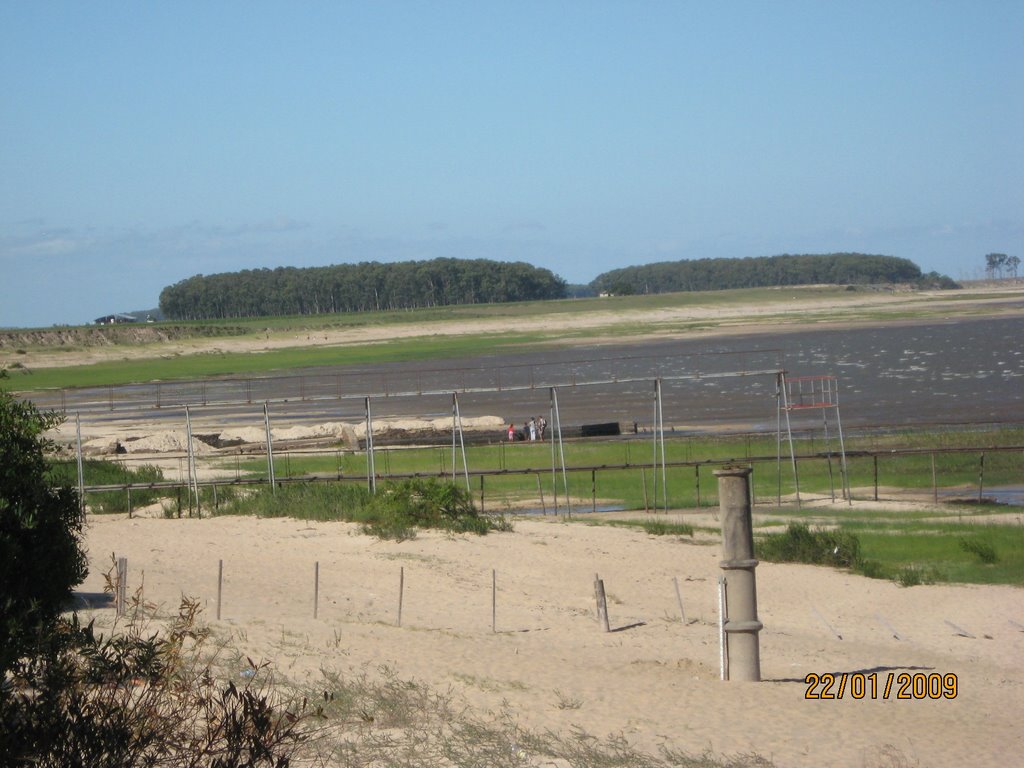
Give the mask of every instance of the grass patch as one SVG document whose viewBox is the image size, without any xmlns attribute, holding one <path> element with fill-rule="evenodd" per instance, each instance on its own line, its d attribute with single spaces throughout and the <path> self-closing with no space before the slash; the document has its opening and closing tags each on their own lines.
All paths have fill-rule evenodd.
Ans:
<svg viewBox="0 0 1024 768">
<path fill-rule="evenodd" d="M 984 564 L 995 564 L 998 560 L 998 556 L 995 547 L 990 543 L 973 539 L 960 538 L 959 542 L 960 546 L 964 551 L 976 555 L 979 561 Z"/>
<path fill-rule="evenodd" d="M 1024 527 L 1019 525 L 940 523 L 921 522 L 904 525 L 893 524 L 885 527 L 872 527 L 865 522 L 858 533 L 864 558 L 877 561 L 881 567 L 897 575 L 906 569 L 916 569 L 918 573 L 904 576 L 908 579 L 920 578 L 927 582 L 1024 585 Z M 985 562 L 976 550 L 997 555 L 995 562 Z M 845 528 L 858 530 L 850 524 Z"/>
<path fill-rule="evenodd" d="M 983 451 L 987 445 L 1024 445 L 1024 429 L 1008 428 L 993 430 L 926 430 L 880 435 L 855 435 L 846 440 L 849 453 L 864 450 L 885 452 L 877 459 L 879 486 L 929 491 L 932 483 L 932 449 L 961 448 L 958 452 L 934 453 L 935 477 L 940 487 L 977 487 L 981 453 L 985 453 L 985 486 L 1012 485 L 1020 481 L 1022 467 L 1020 451 Z M 755 499 L 762 501 L 795 492 L 788 456 L 777 467 L 775 435 L 698 435 L 665 439 L 666 462 L 691 464 L 667 468 L 668 507 L 675 509 L 717 505 L 717 486 L 711 472 L 721 463 L 751 464 L 754 470 L 751 477 Z M 660 468 L 656 480 L 649 466 L 653 456 L 650 437 L 613 440 L 566 440 L 565 448 L 567 466 L 597 467 L 592 488 L 590 471 L 569 472 L 569 495 L 580 501 L 595 497 L 631 510 L 662 508 L 664 502 Z M 477 470 L 509 473 L 485 477 L 486 495 L 497 504 L 531 502 L 540 507 L 541 492 L 549 504 L 556 493 L 561 498 L 565 492 L 561 477 L 552 478 L 549 443 L 497 443 L 467 446 L 467 464 Z M 366 477 L 366 454 L 339 451 L 317 455 L 277 454 L 275 470 L 278 477 L 300 477 L 311 474 Z M 384 474 L 451 475 L 453 454 L 449 446 L 376 450 L 376 469 Z M 810 495 L 840 494 L 839 458 L 833 456 L 830 474 L 828 458 L 817 454 L 827 448 L 824 440 L 801 440 L 799 444 L 801 492 Z M 855 495 L 871 498 L 875 461 L 872 457 L 851 455 L 848 462 L 851 487 L 861 490 Z M 259 476 L 266 472 L 266 459 L 254 458 L 220 466 Z M 923 451 L 909 455 L 891 452 L 900 449 Z"/>
<path fill-rule="evenodd" d="M 854 534 L 840 530 L 813 530 L 803 523 L 791 523 L 784 533 L 766 535 L 755 541 L 755 556 L 759 559 L 775 562 L 800 563 L 848 568 L 853 567 L 860 562 L 860 542 Z"/>
<path fill-rule="evenodd" d="M 159 356 L 127 360 L 106 361 L 87 365 L 33 369 L 31 375 L 6 379 L 0 386 L 27 391 L 105 386 L 156 381 L 190 380 L 330 366 L 366 364 L 400 361 L 445 359 L 492 354 L 505 348 L 515 347 L 520 349 L 543 340 L 542 334 L 487 334 L 401 339 L 361 345 L 292 347 L 280 349 L 267 349 L 258 354 L 246 352 L 213 352 L 168 358 Z"/>
<path fill-rule="evenodd" d="M 107 485 L 140 485 L 164 481 L 163 472 L 158 467 L 147 465 L 131 468 L 117 462 L 89 459 L 83 461 L 83 477 L 85 486 Z M 149 505 L 159 500 L 164 492 L 156 489 L 136 488 L 131 491 L 131 499 L 127 490 L 91 492 L 86 494 L 86 502 L 91 512 L 100 514 L 128 512 L 130 508 Z M 50 465 L 50 475 L 54 483 L 78 488 L 77 465 L 73 462 L 57 462 Z"/>
<path fill-rule="evenodd" d="M 868 577 L 892 580 L 904 586 L 944 582 L 1024 586 L 1024 527 L 1014 525 L 913 522 L 900 523 L 865 520 L 858 523 L 847 522 L 832 530 L 812 529 L 802 523 L 791 523 L 784 533 L 763 535 L 755 540 L 755 554 L 760 559 L 778 562 L 797 562 L 847 568 Z"/>
<path fill-rule="evenodd" d="M 692 537 L 695 531 L 694 527 L 688 524 L 655 519 L 638 520 L 626 519 L 606 519 L 604 520 L 587 520 L 587 524 L 631 528 L 640 528 L 650 535 L 655 536 L 669 536 Z"/>
<path fill-rule="evenodd" d="M 283 485 L 274 491 L 263 486 L 250 494 L 241 494 L 222 504 L 216 515 L 254 515 L 260 517 L 290 517 L 303 520 L 356 522 L 361 524 L 364 532 L 382 539 L 403 540 L 414 538 L 418 528 L 440 529 L 458 533 L 475 533 L 481 535 L 497 530 L 511 530 L 511 525 L 503 518 L 481 514 L 476 508 L 468 492 L 462 486 L 432 479 L 412 479 L 384 485 L 375 495 L 362 486 L 340 483 L 300 483 Z"/>
<path fill-rule="evenodd" d="M 64 329 L 66 334 L 80 334 L 83 348 L 91 335 L 100 333 L 117 346 L 151 348 L 152 356 L 147 359 L 113 361 L 53 369 L 35 368 L 27 375 L 0 382 L 0 387 L 32 391 L 45 389 L 126 384 L 157 380 L 191 379 L 312 367 L 457 357 L 498 352 L 504 348 L 557 343 L 577 343 L 582 339 L 651 331 L 650 324 L 635 325 L 623 321 L 623 313 L 707 307 L 736 311 L 738 317 L 752 304 L 780 307 L 770 321 L 784 324 L 807 314 L 801 302 L 830 301 L 830 312 L 851 318 L 885 319 L 908 314 L 904 304 L 866 309 L 858 305 L 860 298 L 839 286 L 750 289 L 429 308 L 407 311 L 368 312 L 294 317 L 268 317 L 197 322 L 173 321 L 146 325 L 146 329 L 177 341 L 225 337 L 226 348 L 236 339 L 253 342 L 306 337 L 311 343 L 305 347 L 262 350 L 259 355 L 213 351 L 167 358 L 160 353 L 167 346 L 158 342 L 132 342 L 137 325 L 99 329 L 92 326 Z M 471 320 L 506 320 L 505 327 L 517 328 L 516 319 L 549 320 L 548 330 L 535 332 L 463 333 L 457 331 L 362 345 L 313 346 L 318 333 L 357 328 L 456 324 Z M 951 312 L 948 296 L 934 297 L 922 294 L 914 300 L 913 316 L 922 318 Z M 565 317 L 583 313 L 606 316 L 606 320 L 583 329 L 566 328 Z M 694 327 L 693 319 L 657 324 L 660 330 L 678 330 Z M 27 346 L 18 340 L 18 353 L 61 349 L 43 344 Z M 727 317 L 712 323 L 698 323 L 702 328 L 728 321 Z"/>
<path fill-rule="evenodd" d="M 671 523 L 666 521 L 654 520 L 643 521 L 642 526 L 645 532 L 650 535 L 659 536 L 671 535 L 692 537 L 694 533 L 694 529 L 691 525 L 682 523 Z"/>
</svg>

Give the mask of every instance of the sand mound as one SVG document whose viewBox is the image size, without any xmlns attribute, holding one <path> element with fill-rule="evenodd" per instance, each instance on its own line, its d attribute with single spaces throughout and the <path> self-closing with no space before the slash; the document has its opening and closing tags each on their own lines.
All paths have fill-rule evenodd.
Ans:
<svg viewBox="0 0 1024 768">
<path fill-rule="evenodd" d="M 188 441 L 186 432 L 173 430 L 153 433 L 139 437 L 132 436 L 120 437 L 100 437 L 83 442 L 82 451 L 84 455 L 146 454 L 151 453 L 186 453 L 188 449 Z M 195 455 L 204 455 L 212 452 L 214 448 L 193 437 L 192 448 Z"/>
<path fill-rule="evenodd" d="M 187 433 L 183 430 L 164 430 L 143 433 L 139 431 L 96 437 L 83 443 L 83 453 L 90 455 L 111 455 L 119 453 L 187 453 Z M 366 437 L 366 423 L 327 422 L 319 424 L 272 428 L 272 439 L 276 442 L 307 440 L 340 441 L 350 448 L 358 448 L 358 441 Z M 206 438 L 212 445 L 194 436 L 192 442 L 195 455 L 211 454 L 217 446 L 259 445 L 267 443 L 265 429 L 254 426 L 229 428 Z M 453 425 L 450 417 L 431 419 L 376 419 L 373 424 L 375 436 L 399 433 L 412 434 L 443 432 L 450 433 Z M 504 431 L 504 420 L 496 415 L 462 419 L 462 427 L 465 432 Z"/>
<path fill-rule="evenodd" d="M 452 432 L 452 419 L 448 417 L 431 419 L 382 419 L 373 421 L 374 435 L 392 432 Z M 502 418 L 495 416 L 462 419 L 462 431 L 502 431 L 505 427 L 505 423 Z M 366 423 L 353 424 L 354 433 L 360 438 L 366 438 Z"/>
<path fill-rule="evenodd" d="M 234 428 L 228 429 L 220 433 L 218 437 L 222 443 L 231 444 L 237 443 L 252 444 L 265 442 L 265 430 L 255 427 L 246 427 L 242 428 Z"/>
<path fill-rule="evenodd" d="M 170 430 L 156 433 L 135 439 L 125 440 L 122 444 L 127 453 L 153 453 L 188 452 L 188 437 L 185 431 Z M 192 450 L 196 455 L 209 454 L 214 450 L 208 445 L 193 437 L 192 442 Z"/>
</svg>

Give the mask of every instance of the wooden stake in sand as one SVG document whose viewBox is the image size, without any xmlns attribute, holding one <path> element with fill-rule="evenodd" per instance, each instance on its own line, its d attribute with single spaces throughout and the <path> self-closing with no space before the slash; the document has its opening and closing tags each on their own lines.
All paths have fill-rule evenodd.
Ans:
<svg viewBox="0 0 1024 768">
<path fill-rule="evenodd" d="M 404 593 L 404 565 L 400 569 L 400 578 L 398 604 L 398 613 L 397 626 L 402 626 L 402 616 Z"/>
<path fill-rule="evenodd" d="M 318 619 L 318 609 L 319 587 L 319 562 L 315 561 L 314 578 L 314 604 L 313 615 L 314 619 Z"/>
<path fill-rule="evenodd" d="M 115 612 L 119 618 L 125 614 L 126 598 L 127 566 L 127 558 L 123 557 L 118 557 L 116 565 L 117 570 L 115 596 Z"/>
<path fill-rule="evenodd" d="M 596 573 L 594 583 L 598 619 L 605 633 L 610 631 L 605 590 L 603 582 Z"/>
<path fill-rule="evenodd" d="M 219 560 L 218 571 L 217 602 L 216 619 L 221 620 L 222 595 L 223 573 L 223 559 Z"/>
<path fill-rule="evenodd" d="M 496 633 L 496 570 L 492 568 L 492 633 Z"/>
<path fill-rule="evenodd" d="M 679 584 L 678 577 L 673 577 L 675 592 L 681 615 L 681 620 L 684 625 L 686 624 L 686 619 Z"/>
</svg>

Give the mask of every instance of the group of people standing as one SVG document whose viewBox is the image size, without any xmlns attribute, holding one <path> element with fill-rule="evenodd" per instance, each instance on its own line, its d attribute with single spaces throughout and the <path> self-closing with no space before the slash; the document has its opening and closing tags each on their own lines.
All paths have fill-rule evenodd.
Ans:
<svg viewBox="0 0 1024 768">
<path fill-rule="evenodd" d="M 545 436 L 547 427 L 547 420 L 542 416 L 530 417 L 521 431 L 516 430 L 514 423 L 509 424 L 507 432 L 509 443 L 517 440 L 530 441 L 543 440 Z"/>
</svg>

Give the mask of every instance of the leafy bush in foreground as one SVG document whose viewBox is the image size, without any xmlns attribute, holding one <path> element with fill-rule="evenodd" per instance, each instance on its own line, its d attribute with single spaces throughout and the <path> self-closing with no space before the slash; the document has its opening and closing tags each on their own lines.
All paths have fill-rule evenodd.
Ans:
<svg viewBox="0 0 1024 768">
<path fill-rule="evenodd" d="M 4 674 L 19 657 L 31 651 L 37 635 L 55 622 L 74 585 L 80 583 L 87 574 L 87 563 L 80 539 L 84 521 L 77 492 L 72 488 L 54 483 L 49 475 L 46 457 L 53 444 L 42 436 L 44 432 L 60 423 L 58 414 L 39 412 L 31 402 L 17 400 L 8 392 L 0 390 L 0 683 Z"/>
<path fill-rule="evenodd" d="M 196 624 L 197 603 L 185 599 L 166 636 L 145 636 L 143 622 L 134 618 L 122 633 L 105 638 L 95 633 L 92 624 L 81 627 L 76 616 L 59 622 L 39 638 L 38 653 L 18 661 L 0 695 L 0 752 L 10 764 L 54 768 L 66 766 L 103 766 L 107 768 L 150 766 L 229 768 L 288 767 L 307 737 L 305 704 L 289 706 L 264 683 L 264 665 L 251 664 L 250 678 L 242 684 L 216 681 L 210 669 L 215 658 L 204 652 L 209 633 Z"/>
</svg>

